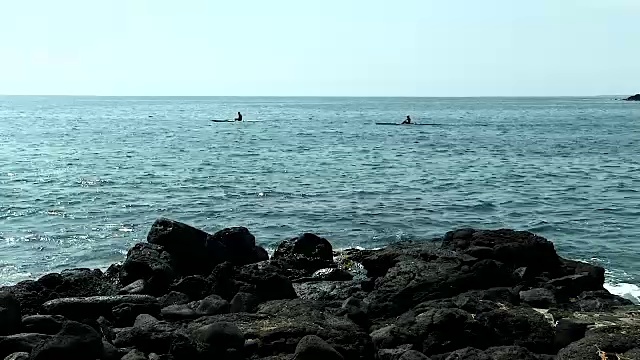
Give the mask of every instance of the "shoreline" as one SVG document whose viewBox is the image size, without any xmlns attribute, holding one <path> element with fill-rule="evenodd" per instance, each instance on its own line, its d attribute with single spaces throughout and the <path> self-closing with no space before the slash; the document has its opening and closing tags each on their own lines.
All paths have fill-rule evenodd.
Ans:
<svg viewBox="0 0 640 360">
<path fill-rule="evenodd" d="M 313 360 L 320 354 L 326 359 L 398 360 L 419 359 L 452 360 L 463 357 L 471 359 L 596 359 L 599 351 L 611 357 L 617 354 L 633 359 L 640 351 L 640 309 L 631 302 L 604 289 L 605 271 L 602 267 L 559 257 L 552 242 L 529 232 L 505 229 L 493 230 L 458 229 L 445 234 L 441 243 L 404 241 L 376 249 L 348 249 L 335 251 L 327 239 L 308 233 L 281 242 L 271 255 L 257 244 L 249 230 L 242 227 L 226 228 L 212 235 L 181 222 L 160 218 L 152 225 L 146 241 L 131 247 L 123 264 L 114 264 L 106 270 L 71 269 L 0 288 L 0 356 L 15 359 L 218 359 Z"/>
</svg>

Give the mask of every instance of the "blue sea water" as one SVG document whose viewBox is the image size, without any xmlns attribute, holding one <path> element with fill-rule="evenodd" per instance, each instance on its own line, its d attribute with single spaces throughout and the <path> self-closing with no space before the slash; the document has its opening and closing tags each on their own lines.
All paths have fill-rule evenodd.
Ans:
<svg viewBox="0 0 640 360">
<path fill-rule="evenodd" d="M 261 244 L 270 247 L 301 232 L 311 231 L 330 239 L 335 247 L 377 247 L 396 240 L 429 239 L 457 227 L 512 228 L 532 231 L 551 239 L 562 256 L 602 264 L 608 271 L 608 281 L 614 288 L 640 284 L 640 148 L 640 104 L 606 98 L 114 98 L 106 97 L 0 97 L 0 283 L 7 284 L 70 267 L 105 267 L 124 258 L 127 248 L 144 239 L 151 224 L 159 215 L 173 218 L 213 232 L 227 226 L 246 225 Z M 442 126 L 377 126 L 374 122 L 401 122 L 408 113 L 417 122 L 438 123 Z M 230 118 L 242 111 L 247 123 L 213 123 L 208 120 Z"/>
</svg>

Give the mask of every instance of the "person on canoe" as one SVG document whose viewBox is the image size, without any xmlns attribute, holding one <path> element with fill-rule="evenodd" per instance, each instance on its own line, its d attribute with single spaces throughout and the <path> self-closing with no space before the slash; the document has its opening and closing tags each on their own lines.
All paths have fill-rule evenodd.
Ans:
<svg viewBox="0 0 640 360">
<path fill-rule="evenodd" d="M 233 120 L 237 121 L 242 121 L 243 116 L 242 115 L 239 111 L 237 114 L 238 114 L 238 117 Z"/>
<path fill-rule="evenodd" d="M 412 121 L 409 115 L 407 115 L 405 120 L 401 123 L 404 124 L 412 124 L 412 122 L 410 121 Z"/>
</svg>

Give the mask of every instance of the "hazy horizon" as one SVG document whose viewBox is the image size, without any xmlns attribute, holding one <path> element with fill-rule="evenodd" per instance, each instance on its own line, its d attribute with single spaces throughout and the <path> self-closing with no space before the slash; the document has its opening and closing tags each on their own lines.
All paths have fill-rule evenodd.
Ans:
<svg viewBox="0 0 640 360">
<path fill-rule="evenodd" d="M 302 3 L 291 0 L 275 0 L 267 3 L 254 0 L 219 3 L 202 0 L 168 1 L 128 0 L 94 3 L 77 0 L 26 0 L 5 4 L 0 15 L 0 31 L 4 36 L 0 54 L 0 94 L 12 95 L 121 96 L 141 96 L 398 97 L 499 97 L 626 96 L 640 93 L 640 76 L 632 67 L 640 55 L 640 47 L 634 45 L 640 37 L 640 3 L 636 0 L 573 0 L 561 1 L 543 0 L 533 3 L 517 3 L 506 0 L 473 1 L 397 0 L 391 4 L 382 0 L 323 1 Z"/>
</svg>

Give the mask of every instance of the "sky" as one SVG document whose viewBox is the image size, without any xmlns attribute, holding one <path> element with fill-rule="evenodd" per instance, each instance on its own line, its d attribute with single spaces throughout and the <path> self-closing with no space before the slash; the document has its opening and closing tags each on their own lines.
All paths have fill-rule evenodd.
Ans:
<svg viewBox="0 0 640 360">
<path fill-rule="evenodd" d="M 632 94 L 640 92 L 640 1 L 633 0 L 307 0 L 4 0 L 0 4 L 0 95 L 24 95 L 275 96 L 551 96 Z"/>
</svg>

